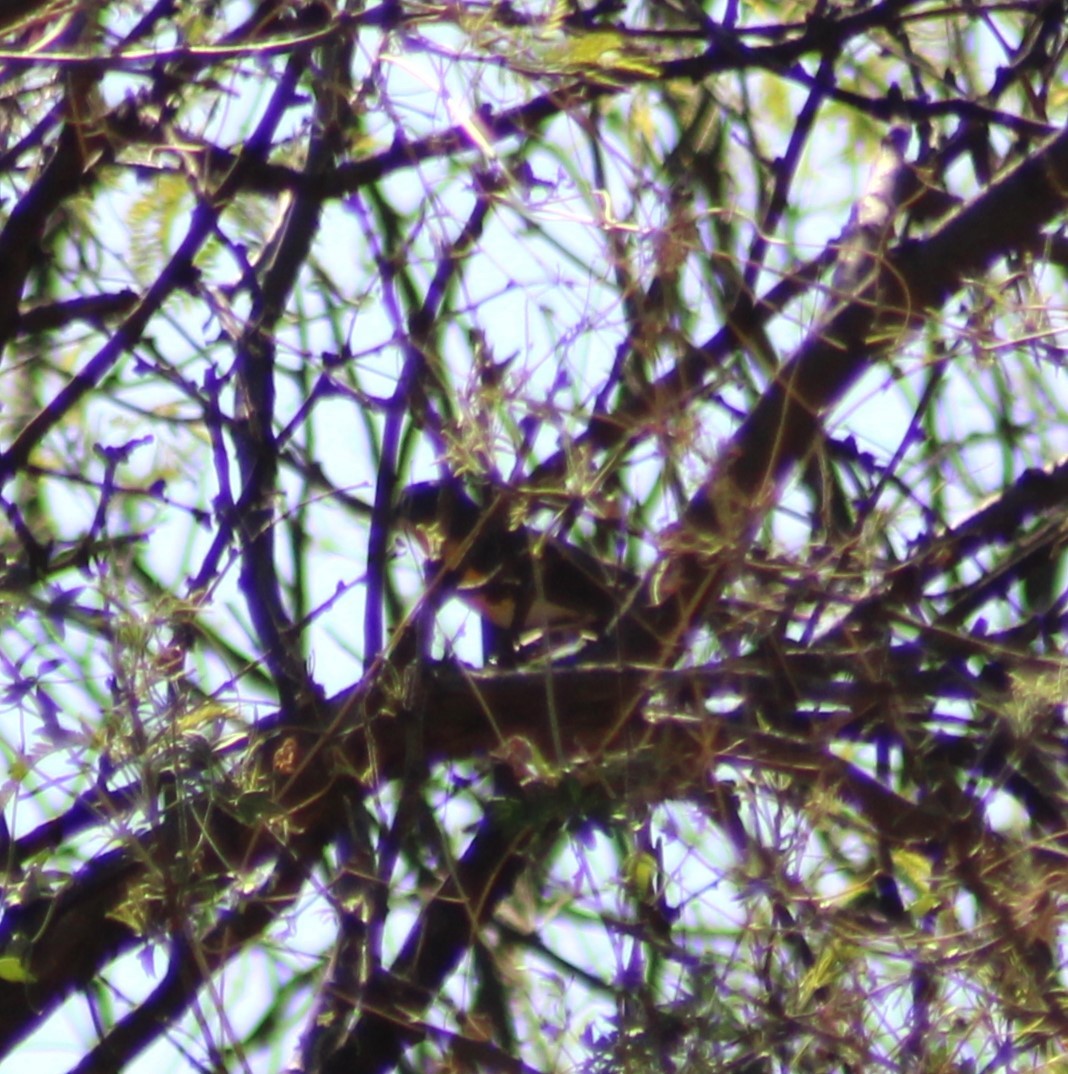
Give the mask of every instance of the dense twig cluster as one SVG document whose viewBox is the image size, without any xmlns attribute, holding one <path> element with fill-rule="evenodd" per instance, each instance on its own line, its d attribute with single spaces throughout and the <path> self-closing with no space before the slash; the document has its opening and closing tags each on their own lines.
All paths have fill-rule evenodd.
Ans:
<svg viewBox="0 0 1068 1074">
<path fill-rule="evenodd" d="M 22 2 L 0 16 L 5 220 L 0 233 L 0 433 L 5 671 L 4 910 L 0 925 L 0 1054 L 12 1054 L 66 1002 L 85 996 L 94 1033 L 76 1070 L 119 1070 L 162 1039 L 199 1068 L 258 1069 L 261 1050 L 285 1040 L 293 1069 L 374 1074 L 408 1062 L 526 1072 L 561 1067 L 762 1071 L 1040 1067 L 1068 1037 L 1058 952 L 1065 838 L 1062 557 L 1068 536 L 1060 370 L 1068 187 L 1063 4 L 819 6 L 803 20 L 760 21 L 737 4 L 416 4 L 100 5 Z M 397 543 L 406 484 L 449 493 L 417 520 L 449 529 L 416 574 Z M 239 1024 L 232 982 L 266 964 L 279 987 Z M 288 964 L 284 935 L 317 914 L 331 924 Z M 480 661 L 455 597 L 485 617 Z M 152 972 L 129 984 L 120 956 L 136 951 Z M 825 223 L 814 249 L 805 215 Z"/>
</svg>

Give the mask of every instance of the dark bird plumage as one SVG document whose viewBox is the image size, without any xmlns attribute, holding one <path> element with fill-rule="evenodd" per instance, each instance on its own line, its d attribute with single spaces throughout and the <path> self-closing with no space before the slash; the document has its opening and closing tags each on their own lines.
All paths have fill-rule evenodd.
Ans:
<svg viewBox="0 0 1068 1074">
<path fill-rule="evenodd" d="M 480 509 L 459 486 L 429 482 L 411 485 L 402 492 L 394 511 L 395 523 L 417 541 L 427 557 L 427 576 L 436 578 L 493 625 L 509 633 L 517 644 L 537 634 L 597 636 L 608 627 L 639 582 L 630 571 L 610 565 L 554 536 L 511 524 L 500 503 Z"/>
</svg>

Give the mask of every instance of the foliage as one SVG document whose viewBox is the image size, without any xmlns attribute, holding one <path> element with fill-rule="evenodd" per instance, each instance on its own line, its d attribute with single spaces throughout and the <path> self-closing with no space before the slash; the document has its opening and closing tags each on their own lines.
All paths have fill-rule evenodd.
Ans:
<svg viewBox="0 0 1068 1074">
<path fill-rule="evenodd" d="M 570 3 L 97 3 L 18 1 L 1 11 L 0 417 L 3 916 L 0 920 L 0 1054 L 76 1069 L 425 1070 L 997 1071 L 1057 1068 L 1068 1032 L 1061 949 L 1065 848 L 1065 396 L 1066 14 L 1063 3 Z"/>
</svg>

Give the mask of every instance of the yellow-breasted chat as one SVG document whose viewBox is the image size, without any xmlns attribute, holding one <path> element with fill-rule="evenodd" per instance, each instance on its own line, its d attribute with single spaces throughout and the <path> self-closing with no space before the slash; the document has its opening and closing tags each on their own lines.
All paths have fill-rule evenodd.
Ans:
<svg viewBox="0 0 1068 1074">
<path fill-rule="evenodd" d="M 399 497 L 392 516 L 397 527 L 415 540 L 427 557 L 426 576 L 470 606 L 486 621 L 507 634 L 513 648 L 543 638 L 551 646 L 555 640 L 598 636 L 610 625 L 638 586 L 638 577 L 623 568 L 612 565 L 552 535 L 512 524 L 503 499 L 480 508 L 456 482 L 425 482 L 406 487 Z"/>
</svg>

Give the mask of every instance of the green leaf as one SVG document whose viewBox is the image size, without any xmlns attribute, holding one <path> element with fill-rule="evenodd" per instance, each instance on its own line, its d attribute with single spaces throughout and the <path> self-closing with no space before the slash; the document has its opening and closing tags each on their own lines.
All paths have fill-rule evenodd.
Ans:
<svg viewBox="0 0 1068 1074">
<path fill-rule="evenodd" d="M 0 956 L 0 980 L 16 983 L 23 983 L 35 981 L 35 977 L 29 970 L 24 961 L 14 956 Z"/>
</svg>

